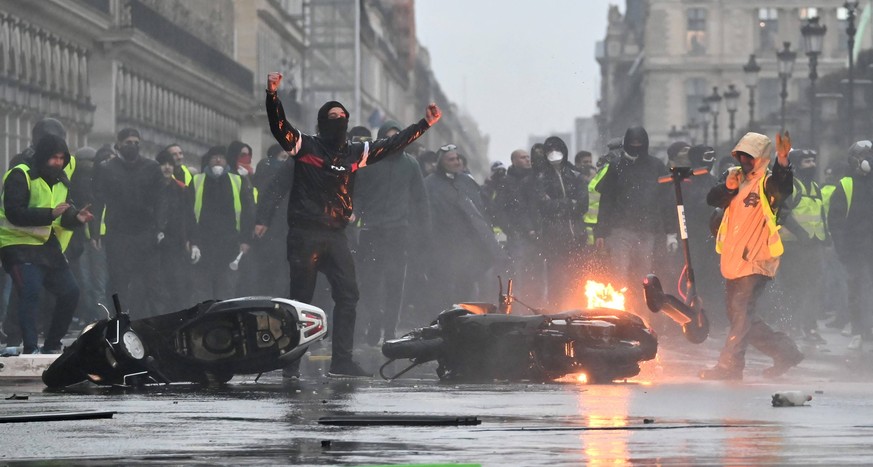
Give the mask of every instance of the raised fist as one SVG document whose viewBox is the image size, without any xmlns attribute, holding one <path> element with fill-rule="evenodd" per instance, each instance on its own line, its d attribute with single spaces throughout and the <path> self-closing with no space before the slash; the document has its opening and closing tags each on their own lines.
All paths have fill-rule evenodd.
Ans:
<svg viewBox="0 0 873 467">
<path fill-rule="evenodd" d="M 278 72 L 270 72 L 267 76 L 267 90 L 270 92 L 276 92 L 278 89 L 282 79 L 283 75 Z"/>
</svg>

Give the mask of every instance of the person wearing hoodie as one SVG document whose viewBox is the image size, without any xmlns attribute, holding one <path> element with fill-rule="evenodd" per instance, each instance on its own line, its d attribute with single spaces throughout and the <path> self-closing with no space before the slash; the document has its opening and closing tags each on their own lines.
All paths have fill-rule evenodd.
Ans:
<svg viewBox="0 0 873 467">
<path fill-rule="evenodd" d="M 610 259 L 610 267 L 616 274 L 615 278 L 621 287 L 629 287 L 630 293 L 629 298 L 636 308 L 643 307 L 641 295 L 631 286 L 640 282 L 647 274 L 652 272 L 655 241 L 666 241 L 667 251 L 672 252 L 678 249 L 676 213 L 671 190 L 667 184 L 659 185 L 658 178 L 667 174 L 667 168 L 660 160 L 649 154 L 649 139 L 646 130 L 641 127 L 632 127 L 627 130 L 623 140 L 621 156 L 616 160 L 609 162 L 609 168 L 595 188 L 601 194 L 599 210 L 595 230 L 595 244 L 598 249 L 608 248 Z"/>
<path fill-rule="evenodd" d="M 63 139 L 54 135 L 45 135 L 35 146 L 29 162 L 17 165 L 6 173 L 0 210 L 0 259 L 6 272 L 11 276 L 18 299 L 18 313 L 22 336 L 24 353 L 61 353 L 61 340 L 66 333 L 78 303 L 79 289 L 62 252 L 58 234 L 62 227 L 69 230 L 79 227 L 93 219 L 87 205 L 78 210 L 70 201 L 68 180 L 64 170 L 70 162 L 71 156 Z M 36 316 L 43 287 L 55 295 L 55 306 L 42 349 L 38 348 L 38 334 Z"/>
<path fill-rule="evenodd" d="M 136 129 L 124 128 L 117 133 L 116 151 L 121 155 L 98 165 L 94 179 L 94 219 L 90 225 L 90 236 L 94 249 L 106 248 L 109 276 L 108 294 L 118 292 L 123 306 L 130 310 L 132 318 L 137 319 L 158 315 L 166 311 L 160 308 L 160 292 L 158 275 L 160 267 L 158 245 L 163 240 L 166 221 L 165 179 L 157 162 L 141 156 L 139 151 L 140 135 Z M 102 231 L 105 222 L 105 236 Z"/>
<path fill-rule="evenodd" d="M 848 279 L 847 286 L 849 321 L 848 334 L 852 336 L 849 346 L 849 350 L 861 350 L 864 341 L 870 341 L 873 337 L 868 321 L 871 307 L 864 300 L 865 293 L 873 286 L 870 279 L 873 274 L 873 203 L 873 178 L 870 174 L 873 167 L 873 141 L 863 140 L 855 143 L 850 147 L 848 161 L 850 174 L 841 178 L 830 198 L 828 221 L 836 253 L 840 261 L 844 265 Z"/>
<path fill-rule="evenodd" d="M 408 245 L 410 241 L 420 242 L 426 240 L 430 230 L 430 221 L 427 196 L 418 163 L 413 157 L 401 150 L 386 156 L 381 163 L 359 169 L 355 183 L 354 204 L 360 229 L 357 264 L 360 268 L 360 287 L 365 321 L 366 343 L 376 345 L 383 336 L 385 341 L 394 338 L 401 307 L 402 293 L 404 287 Z M 400 132 L 402 128 L 398 123 L 388 120 L 377 131 L 377 139 L 389 138 Z"/>
<path fill-rule="evenodd" d="M 243 189 L 252 194 L 253 204 L 257 204 L 259 192 L 253 183 L 254 169 L 251 164 L 252 156 L 252 147 L 246 143 L 239 141 L 232 141 L 227 147 L 227 169 L 230 174 L 240 175 L 243 183 Z M 237 276 L 236 293 L 240 296 L 253 295 L 258 287 L 257 283 L 258 278 L 254 255 L 247 254 L 240 260 Z"/>
<path fill-rule="evenodd" d="M 428 194 L 433 228 L 432 235 L 431 268 L 434 288 L 438 289 L 434 295 L 440 302 L 437 306 L 445 307 L 455 303 L 473 300 L 474 284 L 479 281 L 488 269 L 502 259 L 502 253 L 485 213 L 485 208 L 479 185 L 465 173 L 455 144 L 446 144 L 439 149 L 437 171 L 423 180 Z"/>
<path fill-rule="evenodd" d="M 332 358 L 328 375 L 336 377 L 372 377 L 371 373 L 361 368 L 352 358 L 356 316 L 356 307 L 359 296 L 354 264 L 345 231 L 353 212 L 353 184 L 358 169 L 376 163 L 401 150 L 421 136 L 441 118 L 441 110 L 434 104 L 430 104 L 423 119 L 391 137 L 370 142 L 349 143 L 347 139 L 349 113 L 339 102 L 329 101 L 320 108 L 317 116 L 318 134 L 314 136 L 303 134 L 288 122 L 277 93 L 282 77 L 281 73 L 269 73 L 265 104 L 271 131 L 277 141 L 295 160 L 295 165 L 284 165 L 261 198 L 254 234 L 259 239 L 267 230 L 280 199 L 290 192 L 287 215 L 289 230 L 287 241 L 291 291 L 290 298 L 310 303 L 314 294 L 317 273 L 322 272 L 329 281 L 335 304 L 332 327 Z M 293 376 L 296 370 L 291 368 L 286 374 Z"/>
<path fill-rule="evenodd" d="M 707 196 L 707 203 L 725 210 L 716 238 L 716 249 L 721 255 L 721 271 L 726 281 L 726 300 L 730 329 L 717 364 L 713 367 L 701 370 L 699 376 L 706 380 L 742 380 L 746 348 L 751 345 L 774 360 L 773 366 L 764 370 L 764 377 L 771 378 L 779 376 L 798 364 L 804 357 L 792 339 L 784 333 L 775 331 L 756 313 L 756 305 L 768 282 L 775 277 L 783 250 L 776 213 L 785 199 L 792 195 L 793 185 L 792 169 L 788 156 L 791 146 L 788 134 L 776 136 L 777 163 L 773 165 L 772 175 L 768 169 L 773 145 L 767 136 L 750 132 L 741 138 L 731 153 L 741 166 L 729 169 L 722 182 L 712 188 Z"/>
<path fill-rule="evenodd" d="M 194 202 L 194 224 L 192 238 L 201 251 L 201 260 L 195 264 L 194 287 L 196 301 L 231 298 L 237 296 L 236 290 L 239 279 L 238 275 L 239 263 L 232 269 L 229 265 L 249 252 L 249 234 L 252 230 L 254 205 L 251 191 L 245 184 L 241 176 L 232 172 L 228 165 L 226 148 L 222 146 L 213 146 L 202 157 L 201 173 L 194 176 L 192 182 Z"/>
<path fill-rule="evenodd" d="M 804 149 L 792 149 L 789 154 L 789 159 L 794 170 L 793 194 L 786 199 L 780 217 L 782 227 L 780 234 L 783 240 L 785 251 L 782 258 L 782 272 L 778 281 L 784 297 L 780 304 L 793 328 L 798 328 L 807 341 L 817 344 L 826 343 L 817 331 L 817 318 L 823 307 L 822 284 L 822 270 L 824 247 L 828 239 L 824 203 L 820 187 L 816 180 L 817 151 Z"/>
<path fill-rule="evenodd" d="M 573 305 L 566 301 L 577 296 L 584 284 L 580 274 L 583 264 L 582 256 L 587 238 L 583 218 L 588 208 L 588 192 L 580 174 L 568 160 L 568 148 L 560 138 L 553 136 L 546 139 L 544 143 L 546 158 L 548 166 L 538 173 L 535 180 L 535 197 L 533 201 L 541 215 L 541 230 L 542 246 L 547 265 L 547 296 L 550 307 L 554 310 L 560 310 Z"/>
<path fill-rule="evenodd" d="M 192 264 L 199 262 L 201 255 L 200 249 L 192 240 L 194 226 L 193 197 L 193 188 L 175 176 L 178 172 L 176 157 L 166 148 L 156 155 L 155 160 L 159 164 L 165 179 L 165 194 L 167 206 L 167 220 L 164 239 L 158 246 L 160 254 L 160 268 L 161 288 L 164 292 L 162 298 L 165 302 L 164 310 L 180 309 L 191 305 Z"/>
</svg>

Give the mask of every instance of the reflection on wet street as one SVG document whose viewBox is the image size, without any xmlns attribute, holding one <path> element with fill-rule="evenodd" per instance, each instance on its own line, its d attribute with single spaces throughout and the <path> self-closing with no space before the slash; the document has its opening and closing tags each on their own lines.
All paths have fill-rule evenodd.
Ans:
<svg viewBox="0 0 873 467">
<path fill-rule="evenodd" d="M 873 434 L 871 385 L 850 372 L 828 372 L 813 359 L 795 374 L 774 383 L 750 376 L 744 383 L 704 383 L 694 379 L 691 356 L 668 350 L 634 381 L 609 385 L 585 385 L 572 378 L 550 384 L 496 383 L 475 385 L 439 383 L 430 368 L 420 368 L 414 376 L 391 383 L 378 380 L 354 381 L 331 380 L 319 375 L 312 361 L 301 382 L 283 382 L 280 371 L 265 375 L 256 383 L 253 378 L 236 378 L 229 385 L 213 389 L 188 386 L 157 387 L 141 390 L 104 389 L 86 385 L 63 392 L 46 392 L 38 381 L 1 382 L 2 399 L 14 394 L 29 396 L 28 400 L 0 400 L 3 414 L 112 410 L 118 413 L 110 420 L 0 424 L 0 460 L 72 459 L 105 462 L 137 461 L 161 464 L 310 464 L 314 465 L 460 462 L 487 465 L 621 465 L 638 463 L 679 464 L 774 464 L 807 463 L 826 458 L 832 465 L 866 462 L 873 453 L 869 440 Z M 355 414 L 479 416 L 481 426 L 438 427 L 358 426 L 350 427 L 318 425 L 319 417 Z M 808 407 L 772 408 L 770 395 L 782 389 L 803 389 L 814 396 Z"/>
</svg>

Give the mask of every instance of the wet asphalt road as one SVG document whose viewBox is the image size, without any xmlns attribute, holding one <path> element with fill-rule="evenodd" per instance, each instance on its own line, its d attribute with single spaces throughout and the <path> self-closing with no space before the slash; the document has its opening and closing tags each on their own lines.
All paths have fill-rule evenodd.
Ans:
<svg viewBox="0 0 873 467">
<path fill-rule="evenodd" d="M 102 420 L 0 424 L 0 463 L 54 460 L 61 466 L 69 463 L 108 464 L 128 463 L 229 465 L 250 464 L 349 465 L 460 463 L 510 466 L 655 463 L 660 464 L 864 464 L 873 459 L 873 377 L 871 349 L 850 353 L 835 332 L 826 348 L 803 348 L 808 356 L 801 366 L 777 381 L 766 381 L 758 375 L 769 363 L 751 351 L 744 383 L 699 382 L 694 376 L 702 361 L 712 362 L 724 336 L 717 336 L 700 347 L 663 339 L 659 359 L 646 365 L 641 375 L 631 382 L 606 385 L 581 385 L 572 379 L 548 384 L 501 383 L 464 385 L 438 383 L 432 366 L 414 370 L 410 377 L 390 383 L 379 380 L 352 381 L 330 380 L 320 375 L 326 361 L 317 357 L 305 360 L 303 381 L 283 381 L 280 371 L 264 375 L 257 384 L 252 377 L 237 377 L 227 386 L 212 389 L 186 386 L 161 387 L 132 391 L 85 386 L 63 392 L 46 392 L 39 381 L 0 381 L 1 414 L 109 410 L 118 412 L 112 419 Z M 318 417 L 350 414 L 378 414 L 479 416 L 482 425 L 453 427 L 342 427 L 318 425 Z M 784 388 L 808 391 L 814 398 L 809 407 L 773 408 L 770 404 L 771 394 Z M 374 367 L 379 355 L 373 348 L 358 357 Z M 27 400 L 4 400 L 13 393 L 29 396 Z"/>
</svg>

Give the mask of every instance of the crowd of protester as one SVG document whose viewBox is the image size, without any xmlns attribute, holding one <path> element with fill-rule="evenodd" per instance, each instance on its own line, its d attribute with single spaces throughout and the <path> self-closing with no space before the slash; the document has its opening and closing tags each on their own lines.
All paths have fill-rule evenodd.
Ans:
<svg viewBox="0 0 873 467">
<path fill-rule="evenodd" d="M 583 290 L 587 278 L 628 288 L 629 308 L 644 309 L 640 283 L 647 273 L 660 272 L 673 284 L 684 269 L 672 186 L 657 183 L 674 166 L 706 167 L 707 172 L 683 185 L 688 233 L 699 292 L 715 322 L 723 324 L 724 282 L 715 245 L 717 211 L 707 204 L 707 195 L 738 162 L 728 154 L 718 158 L 713 147 L 676 142 L 667 149 L 665 161 L 650 152 L 647 131 L 637 126 L 608 144 L 597 158 L 586 150 L 570 155 L 567 144 L 557 136 L 507 155 L 510 163 L 495 162 L 481 185 L 467 169 L 467 155 L 452 143 L 429 149 L 415 142 L 357 170 L 348 225 L 343 231 L 353 255 L 360 295 L 355 329 L 358 340 L 374 346 L 408 328 L 426 324 L 442 309 L 461 301 L 497 299 L 497 276 L 514 279 L 516 296 L 531 308 L 557 311 L 585 306 Z M 77 326 L 106 315 L 101 307 L 115 291 L 135 319 L 176 311 L 206 300 L 250 295 L 289 296 L 288 226 L 278 221 L 254 235 L 264 212 L 293 210 L 294 196 L 264 196 L 278 177 L 288 177 L 300 163 L 280 144 L 270 147 L 254 167 L 251 145 L 238 141 L 212 147 L 200 157 L 187 157 L 179 144 L 168 145 L 153 158 L 140 154 L 140 133 L 131 127 L 119 131 L 116 143 L 98 148 L 66 149 L 64 128 L 56 120 L 44 119 L 33 128 L 32 146 L 13 160 L 4 179 L 4 221 L 27 226 L 15 212 L 14 188 L 42 171 L 49 174 L 48 157 L 61 152 L 66 159 L 63 172 L 51 175 L 68 188 L 69 213 L 52 214 L 51 243 L 56 241 L 64 258 L 15 245 L 0 244 L 0 257 L 7 272 L 3 285 L 4 330 L 8 344 L 24 340 L 26 352 L 36 352 L 32 316 L 43 314 L 44 351 L 55 353 L 71 320 Z M 870 141 L 859 141 L 825 170 L 819 184 L 816 151 L 794 148 L 789 156 L 794 175 L 793 193 L 776 210 L 784 245 L 783 266 L 773 282 L 774 293 L 758 311 L 775 315 L 776 324 L 796 337 L 823 344 L 818 323 L 843 329 L 855 350 L 871 339 L 870 302 L 864 294 L 873 286 L 873 201 L 873 186 L 869 176 L 873 155 Z M 351 142 L 374 143 L 404 131 L 405 126 L 389 120 L 372 135 L 368 128 L 354 127 L 347 134 Z M 358 301 L 333 289 L 329 294 L 321 278 L 311 301 L 329 310 L 331 298 Z M 65 274 L 53 275 L 63 261 L 79 290 L 75 295 Z M 39 277 L 16 266 L 42 264 Z"/>
</svg>

